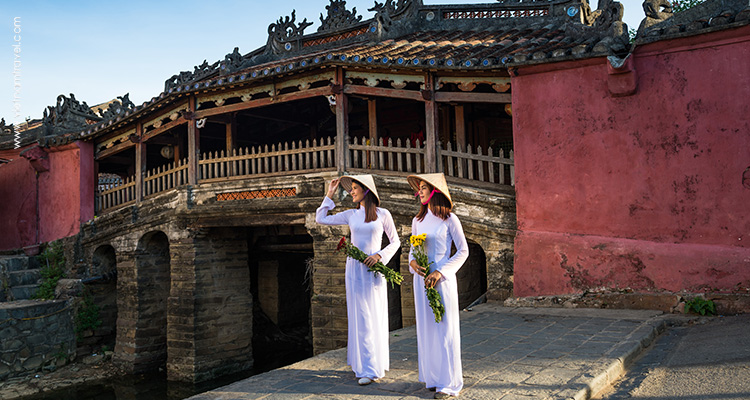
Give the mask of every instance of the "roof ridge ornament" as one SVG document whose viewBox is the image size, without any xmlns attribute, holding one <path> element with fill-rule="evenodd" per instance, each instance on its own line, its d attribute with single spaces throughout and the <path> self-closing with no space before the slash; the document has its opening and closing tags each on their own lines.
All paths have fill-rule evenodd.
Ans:
<svg viewBox="0 0 750 400">
<path fill-rule="evenodd" d="M 239 47 L 235 47 L 232 53 L 226 54 L 220 68 L 222 74 L 229 74 L 241 69 L 244 60 L 242 55 L 239 51 Z"/>
<path fill-rule="evenodd" d="M 599 0 L 597 10 L 591 11 L 587 3 L 582 10 L 583 18 L 583 25 L 566 23 L 566 33 L 581 38 L 602 38 L 595 43 L 592 50 L 597 53 L 603 53 L 618 54 L 627 52 L 629 45 L 629 37 L 627 24 L 622 21 L 624 13 L 624 8 L 621 2 L 613 0 Z"/>
<path fill-rule="evenodd" d="M 645 17 L 640 24 L 637 31 L 638 35 L 642 35 L 645 30 L 652 26 L 662 22 L 672 17 L 673 13 L 672 3 L 667 0 L 645 0 L 642 5 L 644 11 Z"/>
<path fill-rule="evenodd" d="M 378 31 L 388 31 L 394 20 L 397 20 L 409 15 L 420 6 L 422 5 L 421 0 L 397 0 L 394 4 L 394 0 L 387 0 L 383 3 L 378 3 L 376 0 L 373 7 L 367 10 L 376 12 L 374 19 L 378 26 Z"/>
<path fill-rule="evenodd" d="M 135 105 L 129 98 L 129 93 L 124 94 L 126 95 L 116 97 L 120 100 L 119 102 L 115 101 L 109 104 L 108 108 L 100 113 L 100 115 L 103 121 L 111 120 L 119 116 L 123 116 L 128 111 L 135 109 Z"/>
<path fill-rule="evenodd" d="M 15 132 L 15 128 L 13 124 L 6 125 L 4 118 L 0 119 L 0 133 L 3 134 L 14 134 Z"/>
<path fill-rule="evenodd" d="M 208 61 L 204 59 L 203 63 L 194 67 L 194 72 L 186 71 L 182 71 L 178 74 L 174 75 L 165 81 L 165 85 L 164 92 L 170 93 L 174 90 L 178 90 L 184 85 L 201 80 L 211 75 L 217 70 L 219 63 L 218 61 L 210 65 L 206 62 Z"/>
<path fill-rule="evenodd" d="M 282 17 L 275 23 L 269 25 L 268 30 L 269 35 L 266 47 L 266 53 L 280 54 L 283 51 L 290 51 L 295 47 L 292 42 L 297 40 L 304 35 L 304 30 L 314 23 L 308 22 L 306 18 L 297 25 L 296 22 L 296 10 L 293 10 L 291 16 Z"/>
<path fill-rule="evenodd" d="M 43 136 L 59 135 L 83 129 L 94 123 L 98 122 L 102 120 L 85 102 L 79 103 L 72 92 L 69 98 L 62 94 L 58 96 L 55 106 L 48 106 L 43 113 L 43 128 L 41 132 Z"/>
<path fill-rule="evenodd" d="M 356 6 L 350 11 L 346 9 L 346 0 L 329 0 L 330 4 L 326 6 L 327 12 L 326 18 L 324 20 L 322 12 L 320 15 L 321 25 L 318 29 L 318 32 L 323 32 L 334 31 L 352 26 L 361 22 L 362 16 L 356 16 Z"/>
</svg>

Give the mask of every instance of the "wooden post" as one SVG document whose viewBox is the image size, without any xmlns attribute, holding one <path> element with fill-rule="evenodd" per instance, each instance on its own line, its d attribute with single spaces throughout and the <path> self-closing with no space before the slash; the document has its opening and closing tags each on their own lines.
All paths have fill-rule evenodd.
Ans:
<svg viewBox="0 0 750 400">
<path fill-rule="evenodd" d="M 466 143 L 465 115 L 463 105 L 456 105 L 455 108 L 456 139 L 457 148 L 462 150 L 465 149 Z"/>
<path fill-rule="evenodd" d="M 140 204 L 143 198 L 144 189 L 143 185 L 144 181 L 144 176 L 146 169 L 146 156 L 147 154 L 145 145 L 142 141 L 142 123 L 138 122 L 136 126 L 136 140 L 135 149 L 136 157 L 135 161 L 136 165 L 135 170 L 135 198 L 136 204 Z"/>
<path fill-rule="evenodd" d="M 178 135 L 176 142 L 173 146 L 174 150 L 174 154 L 173 161 L 176 166 L 179 162 L 181 158 L 181 152 L 180 148 L 182 147 L 182 143 L 184 143 L 184 138 L 180 135 Z"/>
<path fill-rule="evenodd" d="M 425 169 L 427 173 L 439 172 L 436 152 L 437 150 L 437 142 L 439 122 L 438 115 L 438 105 L 434 98 L 435 96 L 433 78 L 432 74 L 427 73 L 426 80 L 427 91 L 426 96 L 430 98 L 425 100 Z"/>
<path fill-rule="evenodd" d="M 191 116 L 187 122 L 188 148 L 188 185 L 196 185 L 198 182 L 198 158 L 200 154 L 199 143 L 200 143 L 199 136 L 199 130 L 196 125 L 196 121 L 192 115 L 195 111 L 195 96 L 190 96 L 188 100 L 188 112 Z"/>
<path fill-rule="evenodd" d="M 336 79 L 334 84 L 335 88 L 334 92 L 335 96 L 336 104 L 335 108 L 336 112 L 336 126 L 337 130 L 336 141 L 336 156 L 337 172 L 344 172 L 346 168 L 347 139 L 349 131 L 348 108 L 348 97 L 343 93 L 344 77 L 344 71 L 340 66 L 337 70 Z"/>
<path fill-rule="evenodd" d="M 236 123 L 236 117 L 234 113 L 233 113 L 227 117 L 229 117 L 227 122 L 225 126 L 226 140 L 226 148 L 227 154 L 230 154 L 232 150 L 236 147 L 236 134 L 237 130 Z"/>
<path fill-rule="evenodd" d="M 369 135 L 370 141 L 372 145 L 377 145 L 378 137 L 378 131 L 377 108 L 377 99 L 368 99 L 368 111 L 369 131 Z"/>
<path fill-rule="evenodd" d="M 228 120 L 225 126 L 226 140 L 226 153 L 227 157 L 231 157 L 236 146 L 236 118 L 234 113 L 230 114 Z M 228 176 L 234 176 L 234 161 L 230 161 L 228 164 Z"/>
</svg>

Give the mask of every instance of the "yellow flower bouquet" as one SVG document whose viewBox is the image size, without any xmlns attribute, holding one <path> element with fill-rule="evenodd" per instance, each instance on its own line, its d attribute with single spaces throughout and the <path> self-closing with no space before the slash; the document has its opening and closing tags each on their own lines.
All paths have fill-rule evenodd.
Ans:
<svg viewBox="0 0 750 400">
<path fill-rule="evenodd" d="M 425 269 L 425 276 L 430 275 L 430 266 L 434 262 L 429 261 L 424 248 L 426 238 L 426 234 L 421 234 L 419 235 L 412 235 L 409 239 L 413 249 L 412 253 L 418 265 Z M 434 315 L 436 324 L 437 323 L 441 322 L 445 309 L 440 294 L 434 287 L 428 288 L 425 285 L 425 292 Z"/>
</svg>

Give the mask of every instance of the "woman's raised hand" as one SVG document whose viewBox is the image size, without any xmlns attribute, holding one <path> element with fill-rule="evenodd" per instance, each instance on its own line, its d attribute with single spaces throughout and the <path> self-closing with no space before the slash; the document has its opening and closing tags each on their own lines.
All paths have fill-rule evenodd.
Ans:
<svg viewBox="0 0 750 400">
<path fill-rule="evenodd" d="M 336 179 L 332 180 L 329 184 L 327 195 L 327 197 L 331 198 L 333 201 L 333 198 L 340 183 L 340 179 Z"/>
</svg>

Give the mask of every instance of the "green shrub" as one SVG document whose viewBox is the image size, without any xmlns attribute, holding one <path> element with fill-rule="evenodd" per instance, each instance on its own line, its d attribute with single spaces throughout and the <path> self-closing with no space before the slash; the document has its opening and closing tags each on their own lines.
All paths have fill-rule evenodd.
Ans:
<svg viewBox="0 0 750 400">
<path fill-rule="evenodd" d="M 100 312 L 99 307 L 95 304 L 91 295 L 88 290 L 84 289 L 81 305 L 79 307 L 75 319 L 75 329 L 79 342 L 82 338 L 82 333 L 87 330 L 94 330 L 98 328 L 102 325 L 102 321 L 100 317 Z"/>
<path fill-rule="evenodd" d="M 715 315 L 716 311 L 715 304 L 710 300 L 706 300 L 701 297 L 695 297 L 695 298 L 688 300 L 685 305 L 685 312 L 688 313 L 692 311 L 698 314 L 703 315 Z"/>
<path fill-rule="evenodd" d="M 54 299 L 56 286 L 59 280 L 64 277 L 65 258 L 63 246 L 61 242 L 57 241 L 48 244 L 43 252 L 37 257 L 42 267 L 40 271 L 42 279 L 38 289 L 32 298 L 47 300 Z"/>
</svg>

